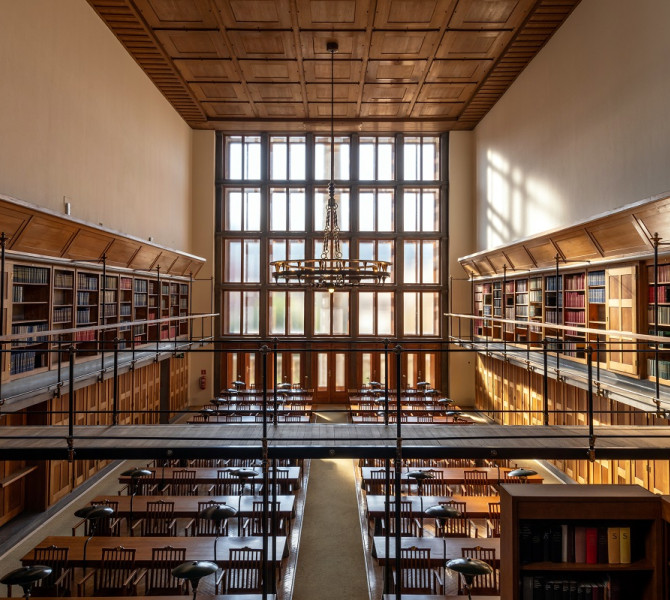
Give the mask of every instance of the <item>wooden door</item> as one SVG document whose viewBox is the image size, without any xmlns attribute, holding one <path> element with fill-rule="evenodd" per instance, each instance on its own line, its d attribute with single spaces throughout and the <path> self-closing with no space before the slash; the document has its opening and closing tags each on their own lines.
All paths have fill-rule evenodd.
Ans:
<svg viewBox="0 0 670 600">
<path fill-rule="evenodd" d="M 312 371 L 315 375 L 315 403 L 332 403 L 345 404 L 348 400 L 347 393 L 348 369 L 348 354 L 342 349 L 334 348 L 330 350 L 325 349 L 317 351 L 312 354 L 314 362 Z"/>
<path fill-rule="evenodd" d="M 607 329 L 625 332 L 636 332 L 637 328 L 636 299 L 636 288 L 637 268 L 633 266 L 607 269 Z M 609 355 L 608 362 L 608 369 L 615 371 L 630 374 L 638 374 L 638 359 L 636 353 L 625 351 L 636 349 L 632 339 L 624 335 L 607 335 Z"/>
</svg>

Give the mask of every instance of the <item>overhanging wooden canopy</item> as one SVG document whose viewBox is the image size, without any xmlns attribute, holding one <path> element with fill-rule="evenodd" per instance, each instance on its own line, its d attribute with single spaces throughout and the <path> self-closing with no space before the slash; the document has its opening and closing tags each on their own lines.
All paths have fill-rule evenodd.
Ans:
<svg viewBox="0 0 670 600">
<path fill-rule="evenodd" d="M 328 41 L 338 41 L 339 49 L 335 64 L 335 116 L 338 130 L 381 132 L 409 131 L 437 133 L 454 129 L 473 129 L 574 9 L 580 0 L 87 0 L 93 8 L 186 122 L 193 127 L 235 131 L 279 131 L 286 132 L 323 131 L 330 116 L 330 56 L 325 47 Z"/>
<path fill-rule="evenodd" d="M 483 277 L 501 275 L 505 267 L 512 272 L 554 267 L 558 256 L 558 264 L 607 261 L 638 256 L 651 256 L 654 248 L 653 238 L 656 232 L 665 243 L 670 242 L 670 194 L 666 193 L 656 197 L 638 202 L 597 216 L 569 227 L 554 230 L 523 239 L 509 245 L 483 251 L 459 258 L 460 264 L 471 277 Z"/>
<path fill-rule="evenodd" d="M 91 262 L 100 262 L 105 255 L 107 265 L 145 271 L 153 270 L 160 267 L 160 272 L 168 275 L 183 276 L 196 275 L 205 262 L 204 258 L 168 248 L 115 231 L 97 226 L 0 194 L 0 231 L 7 237 L 6 250 L 15 252 Z"/>
</svg>

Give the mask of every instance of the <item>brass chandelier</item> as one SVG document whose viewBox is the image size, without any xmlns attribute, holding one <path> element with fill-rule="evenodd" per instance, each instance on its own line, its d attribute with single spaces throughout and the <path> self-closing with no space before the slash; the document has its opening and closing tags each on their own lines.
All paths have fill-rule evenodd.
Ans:
<svg viewBox="0 0 670 600">
<path fill-rule="evenodd" d="M 334 168 L 334 55 L 338 49 L 338 42 L 327 42 L 327 51 L 331 53 L 331 120 L 330 153 L 330 178 L 326 210 L 322 252 L 320 258 L 275 261 L 270 263 L 273 268 L 273 277 L 277 283 L 300 285 L 310 285 L 314 287 L 326 288 L 333 292 L 335 288 L 355 286 L 362 283 L 383 284 L 390 274 L 391 263 L 386 261 L 343 258 L 339 236 L 340 231 L 337 213 L 338 205 L 335 197 Z"/>
</svg>

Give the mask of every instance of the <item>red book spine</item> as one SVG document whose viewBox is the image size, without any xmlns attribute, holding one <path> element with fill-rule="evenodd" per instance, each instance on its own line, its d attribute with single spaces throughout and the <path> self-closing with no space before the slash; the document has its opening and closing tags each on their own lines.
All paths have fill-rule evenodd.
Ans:
<svg viewBox="0 0 670 600">
<path fill-rule="evenodd" d="M 588 527 L 590 528 L 586 528 L 586 564 L 596 564 L 598 556 L 597 548 L 598 542 L 598 537 L 597 528 Z"/>
</svg>

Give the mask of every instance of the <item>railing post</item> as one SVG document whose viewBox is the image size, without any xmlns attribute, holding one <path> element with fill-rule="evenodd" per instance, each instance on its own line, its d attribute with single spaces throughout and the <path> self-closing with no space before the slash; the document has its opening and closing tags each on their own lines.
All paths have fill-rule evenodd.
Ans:
<svg viewBox="0 0 670 600">
<path fill-rule="evenodd" d="M 390 527 L 386 526 L 384 534 L 385 538 L 385 552 L 386 560 L 384 568 L 384 594 L 390 594 L 390 576 L 391 572 L 389 556 L 390 552 Z M 385 471 L 385 523 L 390 523 L 390 488 L 391 484 L 390 473 L 390 469 L 391 459 L 387 457 L 384 459 Z"/>
<path fill-rule="evenodd" d="M 278 339 L 275 337 L 273 340 L 273 371 L 274 375 L 273 388 L 273 415 L 274 425 L 277 426 L 278 422 L 277 390 L 277 383 L 278 349 Z"/>
<path fill-rule="evenodd" d="M 5 285 L 5 263 L 6 257 L 5 253 L 6 249 L 6 244 L 7 238 L 4 231 L 0 235 L 0 335 L 4 335 L 5 329 L 4 311 Z M 5 347 L 4 342 L 0 344 L 0 372 L 4 366 L 4 358 L 5 354 L 4 349 Z M 2 397 L 2 378 L 0 375 L 0 407 L 4 404 L 4 400 Z"/>
<path fill-rule="evenodd" d="M 269 349 L 268 345 L 264 345 L 260 348 L 261 356 L 261 371 L 262 393 L 262 413 L 263 419 L 262 436 L 264 440 L 267 438 L 267 356 Z"/>
<path fill-rule="evenodd" d="M 116 336 L 114 339 L 114 346 L 113 379 L 113 405 L 112 424 L 117 426 L 118 422 L 118 403 L 119 399 L 118 380 L 118 348 L 119 340 Z"/>
<path fill-rule="evenodd" d="M 262 571 L 263 575 L 262 580 L 262 596 L 263 600 L 267 600 L 268 596 L 269 569 L 268 566 L 268 527 L 269 505 L 268 501 L 269 497 L 269 486 L 268 443 L 265 434 L 262 441 L 263 445 L 262 470 L 263 468 L 263 506 L 262 515 L 263 519 L 262 528 Z"/>
<path fill-rule="evenodd" d="M 402 517 L 400 508 L 401 492 L 402 458 L 402 439 L 398 437 L 396 448 L 395 469 L 395 484 L 394 488 L 395 510 L 395 563 L 397 576 L 395 588 L 396 596 L 396 600 L 401 600 L 402 596 L 402 579 L 401 575 L 402 571 L 401 551 L 402 547 L 401 533 L 401 519 Z M 387 564 L 390 564 L 390 558 L 387 554 Z"/>
<path fill-rule="evenodd" d="M 549 424 L 548 391 L 548 344 L 547 339 L 545 336 L 542 341 L 543 345 L 543 419 L 545 427 Z"/>
<path fill-rule="evenodd" d="M 389 366 L 388 362 L 389 358 L 389 339 L 385 337 L 384 344 L 384 353 L 385 359 L 384 363 L 385 367 L 384 371 L 385 389 L 384 416 L 384 425 L 388 427 L 389 421 Z M 398 383 L 399 381 L 399 374 L 398 376 Z"/>
<path fill-rule="evenodd" d="M 71 343 L 69 350 L 69 408 L 68 406 L 69 416 L 68 437 L 73 438 L 74 429 L 75 407 L 75 394 L 74 387 L 75 377 L 74 373 L 75 351 L 74 347 Z"/>
<path fill-rule="evenodd" d="M 589 460 L 593 462 L 595 459 L 595 454 L 594 447 L 595 443 L 594 428 L 594 419 L 593 415 L 594 411 L 593 396 L 593 380 L 592 373 L 593 351 L 591 347 L 587 347 L 587 360 L 588 382 L 588 416 L 589 438 Z"/>
<path fill-rule="evenodd" d="M 396 428 L 398 441 L 401 439 L 401 416 L 402 412 L 401 401 L 401 358 L 402 348 L 399 344 L 395 346 L 394 351 L 396 355 L 397 386 L 396 395 L 396 400 L 397 404 L 396 408 L 397 426 Z"/>
</svg>

